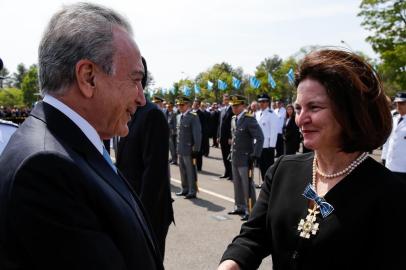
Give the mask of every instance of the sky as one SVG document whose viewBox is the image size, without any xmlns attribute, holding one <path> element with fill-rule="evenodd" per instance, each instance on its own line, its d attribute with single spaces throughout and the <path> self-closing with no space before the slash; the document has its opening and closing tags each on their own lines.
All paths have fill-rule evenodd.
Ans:
<svg viewBox="0 0 406 270">
<path fill-rule="evenodd" d="M 156 87 L 170 88 L 175 81 L 186 78 L 193 79 L 199 73 L 207 70 L 217 63 L 226 62 L 235 67 L 242 67 L 245 73 L 254 74 L 256 66 L 263 60 L 276 54 L 284 59 L 297 53 L 302 47 L 312 45 L 345 47 L 354 51 L 361 51 L 373 58 L 377 57 L 365 39 L 369 34 L 361 25 L 362 18 L 357 17 L 360 1 L 353 0 L 197 0 L 100 0 L 91 2 L 101 4 L 114 9 L 124 15 L 130 22 L 133 28 L 135 40 L 147 61 L 148 67 L 154 78 Z M 78 1 L 58 0 L 0 0 L 1 35 L 0 42 L 0 54 L 5 66 L 11 73 L 16 71 L 17 64 L 23 63 L 27 66 L 37 62 L 37 49 L 44 30 L 51 16 L 63 6 Z"/>
</svg>

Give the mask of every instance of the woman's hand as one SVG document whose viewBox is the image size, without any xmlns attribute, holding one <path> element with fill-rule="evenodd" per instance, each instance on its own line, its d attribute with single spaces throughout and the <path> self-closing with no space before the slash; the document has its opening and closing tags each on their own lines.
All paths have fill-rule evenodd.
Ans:
<svg viewBox="0 0 406 270">
<path fill-rule="evenodd" d="M 232 260 L 226 260 L 222 262 L 219 266 L 217 270 L 240 270 L 240 268 L 238 264 L 236 262 Z"/>
</svg>

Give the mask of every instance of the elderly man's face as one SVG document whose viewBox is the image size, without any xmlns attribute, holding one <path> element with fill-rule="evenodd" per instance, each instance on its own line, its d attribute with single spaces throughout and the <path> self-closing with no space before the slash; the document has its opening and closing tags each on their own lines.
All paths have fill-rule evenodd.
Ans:
<svg viewBox="0 0 406 270">
<path fill-rule="evenodd" d="M 131 117 L 135 112 L 138 106 L 145 106 L 145 99 L 141 82 L 144 72 L 144 68 L 142 63 L 140 51 L 135 43 L 129 35 L 123 29 L 116 27 L 113 31 L 113 45 L 115 48 L 115 53 L 113 59 L 113 64 L 114 70 L 112 75 L 102 74 L 97 77 L 95 96 L 96 103 L 93 113 L 99 115 L 99 125 L 97 125 L 97 131 L 102 139 L 106 139 L 116 135 L 125 137 L 128 133 L 128 128 L 127 124 Z"/>
</svg>

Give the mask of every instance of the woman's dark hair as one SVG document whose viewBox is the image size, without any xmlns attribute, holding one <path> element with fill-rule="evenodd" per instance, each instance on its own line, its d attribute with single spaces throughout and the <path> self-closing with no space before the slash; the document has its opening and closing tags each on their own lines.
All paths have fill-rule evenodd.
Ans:
<svg viewBox="0 0 406 270">
<path fill-rule="evenodd" d="M 289 118 L 288 111 L 287 109 L 290 108 L 292 109 L 292 115 L 291 117 L 294 121 L 295 119 L 295 112 L 294 105 L 292 104 L 288 104 L 286 107 L 286 119 L 287 119 Z"/>
<path fill-rule="evenodd" d="M 392 128 L 392 121 L 389 107 L 384 93 L 382 84 L 379 76 L 368 63 L 359 56 L 353 53 L 345 51 L 330 49 L 324 49 L 312 52 L 306 56 L 301 63 L 295 76 L 295 83 L 297 87 L 300 82 L 306 79 L 312 79 L 317 81 L 324 86 L 333 105 L 332 110 L 335 118 L 342 128 L 342 134 L 341 149 L 345 152 L 349 153 L 359 151 L 371 151 L 382 145 L 386 140 L 390 133 Z"/>
</svg>

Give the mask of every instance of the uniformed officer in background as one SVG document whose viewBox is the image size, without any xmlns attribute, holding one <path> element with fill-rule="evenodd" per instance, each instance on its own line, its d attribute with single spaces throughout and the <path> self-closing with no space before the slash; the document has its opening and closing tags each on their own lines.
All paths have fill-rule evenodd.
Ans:
<svg viewBox="0 0 406 270">
<path fill-rule="evenodd" d="M 257 97 L 258 104 L 260 109 L 256 112 L 255 116 L 257 121 L 260 126 L 264 136 L 264 141 L 260 159 L 258 160 L 261 173 L 262 180 L 264 180 L 265 174 L 267 170 L 274 162 L 274 156 L 278 133 L 280 122 L 279 118 L 276 114 L 270 107 L 270 98 L 268 94 L 262 94 Z"/>
<path fill-rule="evenodd" d="M 386 160 L 385 166 L 398 176 L 406 181 L 406 115 L 406 92 L 401 92 L 396 95 L 394 100 L 398 114 L 393 117 L 393 124 L 392 131 L 383 148 L 382 157 L 383 160 Z"/>
<path fill-rule="evenodd" d="M 164 100 L 165 102 L 164 98 L 158 95 L 153 95 L 152 100 L 152 102 L 158 106 L 161 110 L 161 111 L 165 112 L 166 110 L 165 106 L 164 105 Z"/>
<path fill-rule="evenodd" d="M 166 107 L 166 116 L 169 128 L 169 146 L 171 157 L 170 164 L 177 165 L 177 160 L 178 160 L 176 147 L 177 145 L 177 122 L 176 124 L 177 115 L 173 108 L 174 107 L 174 103 L 172 101 L 168 101 Z"/>
<path fill-rule="evenodd" d="M 248 220 L 249 214 L 249 198 L 253 199 L 251 207 L 253 207 L 253 200 L 255 200 L 255 189 L 253 181 L 249 181 L 249 168 L 250 162 L 260 157 L 264 139 L 261 128 L 253 115 L 249 114 L 245 111 L 246 97 L 238 95 L 233 95 L 230 102 L 234 115 L 231 122 L 231 131 L 232 135 L 231 148 L 231 161 L 234 187 L 235 209 L 227 214 L 234 215 L 242 215 L 241 221 Z M 254 193 L 250 195 L 250 190 Z"/>
<path fill-rule="evenodd" d="M 0 120 L 0 155 L 7 144 L 12 134 L 17 130 L 18 126 L 18 125 L 14 123 L 9 121 L 5 121 L 1 119 Z M 3 68 L 3 63 L 0 57 L 0 72 Z M 0 77 L 0 84 L 2 81 L 3 77 Z"/>
<path fill-rule="evenodd" d="M 177 130 L 178 134 L 177 139 L 177 148 L 182 188 L 181 192 L 176 193 L 177 196 L 185 196 L 185 199 L 191 199 L 196 198 L 197 186 L 197 176 L 196 167 L 191 158 L 195 157 L 200 150 L 201 144 L 201 125 L 198 117 L 196 113 L 191 112 L 190 104 L 191 100 L 187 97 L 179 96 L 177 102 L 179 113 L 177 117 Z"/>
</svg>

